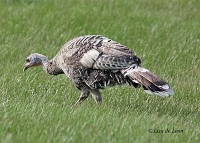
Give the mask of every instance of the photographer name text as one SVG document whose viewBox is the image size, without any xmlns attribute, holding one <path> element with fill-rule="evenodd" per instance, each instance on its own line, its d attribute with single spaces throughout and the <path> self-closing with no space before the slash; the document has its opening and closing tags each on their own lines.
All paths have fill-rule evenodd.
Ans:
<svg viewBox="0 0 200 143">
<path fill-rule="evenodd" d="M 148 132 L 151 133 L 173 133 L 182 134 L 183 132 L 183 130 L 181 129 L 176 129 L 172 128 L 174 129 L 170 129 L 166 128 L 168 129 L 149 129 Z"/>
</svg>

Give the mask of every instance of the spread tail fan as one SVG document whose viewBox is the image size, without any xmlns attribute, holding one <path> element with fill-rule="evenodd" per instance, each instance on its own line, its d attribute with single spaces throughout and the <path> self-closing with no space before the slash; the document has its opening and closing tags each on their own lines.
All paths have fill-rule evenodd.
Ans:
<svg viewBox="0 0 200 143">
<path fill-rule="evenodd" d="M 123 74 L 130 79 L 133 83 L 137 83 L 141 85 L 147 93 L 152 94 L 157 94 L 157 95 L 165 97 L 166 96 L 175 94 L 174 93 L 174 92 L 167 83 L 160 78 L 143 67 L 139 66 L 131 68 L 130 68 L 124 71 Z"/>
</svg>

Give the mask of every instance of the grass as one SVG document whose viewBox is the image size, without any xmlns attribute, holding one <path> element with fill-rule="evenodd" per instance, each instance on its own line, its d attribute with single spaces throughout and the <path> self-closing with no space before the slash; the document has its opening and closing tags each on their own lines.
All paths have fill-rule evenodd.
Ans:
<svg viewBox="0 0 200 143">
<path fill-rule="evenodd" d="M 66 1 L 58 0 L 1 0 L 0 10 L 0 72 L 0 142 L 5 143 L 32 143 L 30 142 L 38 143 L 47 142 L 51 143 L 64 142 L 94 142 L 98 143 L 107 142 L 119 143 L 123 142 L 189 142 L 200 142 L 200 132 L 199 128 L 200 116 L 200 98 L 199 94 L 200 65 L 199 49 L 200 41 L 199 17 L 200 1 L 196 0 L 183 0 L 181 1 L 169 0 L 164 1 L 160 0 L 124 0 L 108 1 L 104 0 L 100 1 L 94 0 L 70 0 Z M 97 106 L 91 97 L 80 106 L 71 108 L 80 95 L 79 91 L 75 88 L 70 80 L 63 75 L 54 76 L 50 76 L 43 72 L 41 68 L 33 68 L 24 73 L 22 71 L 26 57 L 31 53 L 36 52 L 44 54 L 50 58 L 54 57 L 64 43 L 77 36 L 90 34 L 99 34 L 104 35 L 129 47 L 134 50 L 137 56 L 141 58 L 143 62 L 143 66 L 149 69 L 167 81 L 171 85 L 175 92 L 175 96 L 164 98 L 159 97 L 155 95 L 149 95 L 142 91 L 142 89 L 138 90 L 128 86 L 109 88 L 103 91 L 103 102 L 101 106 Z M 173 129 L 179 131 L 179 133 L 161 133 Z"/>
</svg>

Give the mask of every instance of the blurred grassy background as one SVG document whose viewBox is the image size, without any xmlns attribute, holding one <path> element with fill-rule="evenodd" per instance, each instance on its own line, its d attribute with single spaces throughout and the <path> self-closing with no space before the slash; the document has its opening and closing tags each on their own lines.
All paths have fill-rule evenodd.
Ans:
<svg viewBox="0 0 200 143">
<path fill-rule="evenodd" d="M 94 0 L 70 0 L 66 1 L 58 0 L 0 0 L 0 65 L 0 95 L 0 142 L 4 143 L 9 142 L 35 142 L 100 142 L 173 142 L 199 142 L 200 102 L 199 82 L 200 76 L 200 24 L 200 15 L 199 11 L 200 7 L 200 1 L 196 0 L 184 0 L 180 1 L 172 0 L 137 0 L 133 1 L 129 0 L 115 0 L 108 1 L 104 0 L 100 1 Z M 103 91 L 103 105 L 97 106 L 91 97 L 80 106 L 71 108 L 78 98 L 80 93 L 66 76 L 62 75 L 56 76 L 49 76 L 40 68 L 33 68 L 24 73 L 22 71 L 25 60 L 28 55 L 34 52 L 42 53 L 51 59 L 67 41 L 77 36 L 97 34 L 103 35 L 121 43 L 129 47 L 135 51 L 136 55 L 142 59 L 143 66 L 151 70 L 169 83 L 175 91 L 175 96 L 172 97 L 162 98 L 155 95 L 149 95 L 141 90 L 137 90 L 128 86 L 109 88 Z M 149 133 L 149 129 L 158 132 L 169 129 L 183 130 L 183 133 Z"/>
</svg>

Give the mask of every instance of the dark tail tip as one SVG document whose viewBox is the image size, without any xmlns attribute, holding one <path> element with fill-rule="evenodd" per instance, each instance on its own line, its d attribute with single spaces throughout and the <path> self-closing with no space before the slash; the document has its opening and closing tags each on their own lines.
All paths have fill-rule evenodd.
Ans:
<svg viewBox="0 0 200 143">
<path fill-rule="evenodd" d="M 154 83 L 153 83 L 148 86 L 143 86 L 145 92 L 149 93 L 150 94 L 155 94 L 160 96 L 165 97 L 169 95 L 174 95 L 174 91 L 172 90 L 168 84 L 162 85 L 158 86 L 160 85 L 154 85 Z"/>
</svg>

